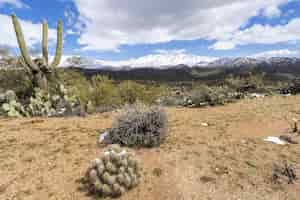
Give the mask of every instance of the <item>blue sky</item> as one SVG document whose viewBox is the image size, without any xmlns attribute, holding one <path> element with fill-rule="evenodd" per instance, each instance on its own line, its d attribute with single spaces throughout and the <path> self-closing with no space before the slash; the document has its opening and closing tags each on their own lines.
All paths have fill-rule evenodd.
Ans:
<svg viewBox="0 0 300 200">
<path fill-rule="evenodd" d="M 0 0 L 0 22 L 8 30 L 1 32 L 0 46 L 11 46 L 17 54 L 14 33 L 6 31 L 11 29 L 11 25 L 8 16 L 15 12 L 21 21 L 26 37 L 31 38 L 30 47 L 38 49 L 41 34 L 38 33 L 41 21 L 45 19 L 49 22 L 50 30 L 50 44 L 52 54 L 55 46 L 55 29 L 57 20 L 62 19 L 64 23 L 64 55 L 80 55 L 102 60 L 119 61 L 147 57 L 159 54 L 166 56 L 177 54 L 191 56 L 199 56 L 207 58 L 214 57 L 263 56 L 300 56 L 300 0 L 246 0 L 242 1 L 232 0 L 188 0 L 184 1 L 178 0 L 155 0 L 151 1 L 143 0 L 83 0 Z"/>
</svg>

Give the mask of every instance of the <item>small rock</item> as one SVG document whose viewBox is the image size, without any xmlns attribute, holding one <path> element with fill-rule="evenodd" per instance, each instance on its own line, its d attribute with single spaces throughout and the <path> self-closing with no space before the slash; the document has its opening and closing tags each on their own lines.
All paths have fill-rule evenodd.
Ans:
<svg viewBox="0 0 300 200">
<path fill-rule="evenodd" d="M 98 141 L 99 144 L 112 144 L 112 142 L 108 131 L 103 132 L 105 133 L 100 134 Z"/>
<path fill-rule="evenodd" d="M 201 123 L 201 126 L 208 127 L 210 125 L 207 123 Z"/>
</svg>

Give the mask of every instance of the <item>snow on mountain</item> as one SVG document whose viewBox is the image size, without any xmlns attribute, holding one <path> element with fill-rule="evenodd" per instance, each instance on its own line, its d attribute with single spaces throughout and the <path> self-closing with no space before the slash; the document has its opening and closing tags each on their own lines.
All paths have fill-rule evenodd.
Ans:
<svg viewBox="0 0 300 200">
<path fill-rule="evenodd" d="M 163 51 L 159 51 L 159 52 L 141 57 L 137 58 L 127 59 L 129 60 L 113 61 L 104 60 L 88 59 L 84 58 L 78 63 L 81 67 L 94 68 L 108 68 L 106 67 L 117 68 L 140 68 L 150 67 L 157 68 L 166 68 L 170 66 L 174 66 L 182 64 L 192 67 L 200 63 L 203 65 L 218 59 L 214 57 L 200 56 L 191 54 L 187 54 L 183 51 L 175 51 L 169 52 Z M 74 65 L 71 59 L 67 59 L 63 65 L 66 66 Z"/>
<path fill-rule="evenodd" d="M 208 64 L 207 67 L 238 67 L 248 65 L 256 65 L 262 62 L 263 61 L 254 58 L 248 57 L 238 57 L 236 58 L 222 58 Z"/>
<path fill-rule="evenodd" d="M 97 60 L 97 63 L 103 65 L 107 65 L 115 67 L 126 66 L 130 66 L 133 68 L 150 67 L 154 67 L 163 68 L 166 66 L 173 66 L 183 64 L 189 66 L 193 66 L 197 64 L 198 63 L 204 63 L 202 62 L 208 63 L 216 59 L 217 58 L 211 57 L 200 56 L 181 53 L 176 53 L 178 54 L 153 54 L 145 56 L 139 58 L 131 59 L 123 61 L 111 61 Z"/>
<path fill-rule="evenodd" d="M 281 64 L 295 64 L 296 62 L 300 62 L 300 58 L 286 57 L 244 57 L 226 58 L 222 58 L 218 59 L 214 57 L 208 57 L 189 54 L 180 51 L 175 53 L 162 53 L 152 54 L 145 56 L 137 58 L 126 60 L 116 61 L 100 60 L 88 58 L 78 57 L 64 56 L 62 66 L 72 66 L 84 68 L 95 69 L 123 70 L 130 70 L 136 68 L 155 68 L 162 69 L 173 68 L 176 66 L 201 67 L 219 67 L 226 68 L 246 66 L 256 66 L 260 64 L 280 65 Z"/>
</svg>

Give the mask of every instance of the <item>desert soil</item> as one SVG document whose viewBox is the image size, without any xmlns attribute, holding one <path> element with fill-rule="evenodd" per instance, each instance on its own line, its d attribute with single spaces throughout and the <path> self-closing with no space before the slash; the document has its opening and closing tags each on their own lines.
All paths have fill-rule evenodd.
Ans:
<svg viewBox="0 0 300 200">
<path fill-rule="evenodd" d="M 136 149 L 136 153 L 143 164 L 143 175 L 141 184 L 120 198 L 122 200 L 248 200 L 297 200 L 300 196 L 300 179 L 294 184 L 278 184 L 271 181 L 273 164 L 287 161 L 297 166 L 296 173 L 300 178 L 300 144 L 282 146 L 262 141 L 266 136 L 276 136 L 288 133 L 292 118 L 300 118 L 300 96 L 284 97 L 275 96 L 262 99 L 246 100 L 224 106 L 198 109 L 178 108 L 166 108 L 169 120 L 168 139 L 160 148 L 146 149 Z M 85 117 L 59 118 L 0 119 L 0 200 L 91 200 L 96 198 L 82 191 L 81 180 L 91 160 L 100 155 L 104 147 L 99 147 L 96 141 L 100 132 L 110 127 L 116 112 L 112 112 Z M 209 126 L 202 125 L 207 122 Z"/>
</svg>

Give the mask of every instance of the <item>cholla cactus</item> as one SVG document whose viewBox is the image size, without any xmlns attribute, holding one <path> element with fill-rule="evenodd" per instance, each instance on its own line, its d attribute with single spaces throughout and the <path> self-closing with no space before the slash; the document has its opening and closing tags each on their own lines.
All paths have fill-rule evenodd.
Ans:
<svg viewBox="0 0 300 200">
<path fill-rule="evenodd" d="M 150 147 L 159 146 L 164 140 L 166 136 L 166 115 L 163 109 L 155 106 L 149 107 L 143 104 L 137 103 L 138 104 L 130 105 L 126 106 L 121 115 L 117 118 L 109 132 L 109 137 L 112 143 L 121 144 L 127 146 L 141 146 Z"/>
<path fill-rule="evenodd" d="M 100 196 L 105 197 L 109 196 L 114 197 L 120 196 L 129 190 L 135 187 L 139 184 L 141 175 L 140 173 L 141 171 L 140 165 L 134 154 L 131 153 L 117 145 L 111 145 L 104 153 L 102 157 L 94 160 L 91 165 L 88 169 L 85 178 L 89 191 Z"/>
<path fill-rule="evenodd" d="M 35 87 L 38 87 L 46 90 L 48 86 L 46 73 L 51 73 L 52 69 L 58 66 L 61 60 L 62 52 L 62 33 L 63 29 L 61 19 L 58 23 L 57 30 L 57 44 L 55 57 L 53 62 L 49 66 L 48 61 L 48 27 L 47 22 L 43 22 L 43 37 L 42 46 L 43 58 L 39 59 L 31 60 L 26 44 L 21 28 L 16 15 L 12 15 L 12 19 L 17 39 L 22 57 L 21 62 L 24 67 L 30 72 L 33 78 L 33 83 Z"/>
</svg>

